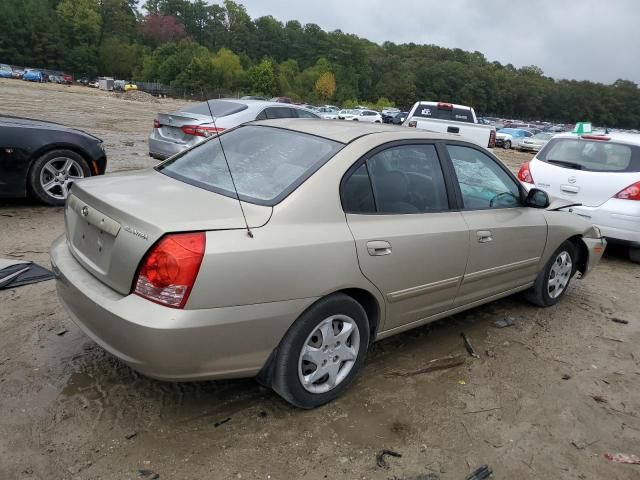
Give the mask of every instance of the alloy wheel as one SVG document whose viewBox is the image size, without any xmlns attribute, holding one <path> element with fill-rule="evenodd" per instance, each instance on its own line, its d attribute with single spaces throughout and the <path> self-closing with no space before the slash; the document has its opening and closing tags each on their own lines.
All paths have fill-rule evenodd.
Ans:
<svg viewBox="0 0 640 480">
<path fill-rule="evenodd" d="M 48 161 L 43 167 L 40 173 L 40 184 L 46 194 L 56 199 L 63 200 L 67 198 L 71 186 L 76 180 L 84 178 L 84 173 L 82 168 L 78 162 L 72 158 L 62 157 L 57 157 Z"/>
<path fill-rule="evenodd" d="M 557 298 L 563 293 L 567 286 L 571 277 L 573 270 L 572 259 L 568 252 L 562 250 L 558 255 L 554 261 L 550 270 L 547 285 L 547 292 L 550 298 Z"/>
<path fill-rule="evenodd" d="M 345 380 L 354 366 L 358 355 L 360 344 L 360 333 L 356 322 L 351 318 L 345 315 L 332 315 L 319 323 L 307 338 L 300 353 L 298 364 L 298 371 L 299 379 L 304 389 L 315 394 L 325 393 L 333 389 Z"/>
</svg>

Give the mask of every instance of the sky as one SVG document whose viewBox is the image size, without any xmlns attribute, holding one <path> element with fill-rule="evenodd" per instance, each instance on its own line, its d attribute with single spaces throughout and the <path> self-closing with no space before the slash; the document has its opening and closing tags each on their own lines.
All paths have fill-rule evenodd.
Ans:
<svg viewBox="0 0 640 480">
<path fill-rule="evenodd" d="M 384 42 L 429 44 L 483 53 L 488 60 L 516 66 L 535 65 L 543 69 L 546 76 L 611 83 L 620 77 L 640 84 L 640 0 L 395 0 L 237 0 L 245 6 L 252 19 L 268 14 L 283 22 L 293 19 L 304 23 L 315 23 L 327 31 L 340 30 L 380 43 Z"/>
</svg>

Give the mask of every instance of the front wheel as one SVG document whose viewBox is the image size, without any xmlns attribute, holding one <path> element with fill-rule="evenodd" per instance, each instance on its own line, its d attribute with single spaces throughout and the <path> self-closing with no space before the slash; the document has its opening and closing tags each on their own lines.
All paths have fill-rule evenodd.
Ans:
<svg viewBox="0 0 640 480">
<path fill-rule="evenodd" d="M 511 145 L 512 147 L 511 141 L 507 140 L 508 141 L 505 141 L 503 145 L 504 149 L 511 149 Z"/>
<path fill-rule="evenodd" d="M 366 313 L 361 305 L 352 298 L 343 294 L 336 294 L 325 298 L 313 305 L 294 323 L 281 342 L 276 355 L 272 387 L 277 393 L 294 406 L 307 409 L 314 408 L 332 401 L 347 389 L 364 362 L 369 342 L 369 324 Z"/>
<path fill-rule="evenodd" d="M 553 254 L 539 275 L 532 289 L 525 293 L 525 297 L 533 304 L 544 307 L 555 305 L 565 294 L 571 279 L 576 271 L 577 259 L 576 247 L 570 241 L 565 241 Z"/>
</svg>

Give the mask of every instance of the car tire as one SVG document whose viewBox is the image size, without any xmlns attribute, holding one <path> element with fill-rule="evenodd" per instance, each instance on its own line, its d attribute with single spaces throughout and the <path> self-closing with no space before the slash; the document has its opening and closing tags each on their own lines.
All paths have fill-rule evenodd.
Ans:
<svg viewBox="0 0 640 480">
<path fill-rule="evenodd" d="M 635 263 L 640 263 L 640 247 L 629 247 L 628 254 L 630 260 Z"/>
<path fill-rule="evenodd" d="M 277 349 L 271 387 L 282 397 L 294 406 L 305 409 L 315 408 L 334 400 L 348 388 L 364 363 L 369 344 L 370 330 L 367 315 L 363 307 L 351 297 L 344 294 L 334 294 L 318 301 L 303 313 L 290 328 Z M 320 372 L 313 378 L 315 371 Z"/>
<path fill-rule="evenodd" d="M 51 206 L 63 206 L 68 195 L 68 191 L 74 180 L 91 176 L 91 172 L 88 164 L 84 158 L 76 152 L 65 149 L 56 149 L 45 153 L 35 160 L 30 169 L 27 179 L 30 193 L 39 201 Z M 54 177 L 53 170 L 62 174 L 58 184 L 48 189 L 45 187 L 50 183 L 46 181 Z M 64 170 L 65 164 L 69 166 Z M 59 165 L 63 169 L 57 169 Z"/>
<path fill-rule="evenodd" d="M 530 302 L 537 306 L 544 307 L 555 305 L 565 295 L 571 280 L 577 269 L 577 253 L 576 248 L 573 243 L 565 240 L 560 246 L 551 256 L 544 268 L 538 276 L 532 288 L 525 293 L 525 298 Z"/>
<path fill-rule="evenodd" d="M 507 149 L 511 149 L 511 141 L 507 140 L 503 143 L 503 148 L 509 150 Z"/>
</svg>

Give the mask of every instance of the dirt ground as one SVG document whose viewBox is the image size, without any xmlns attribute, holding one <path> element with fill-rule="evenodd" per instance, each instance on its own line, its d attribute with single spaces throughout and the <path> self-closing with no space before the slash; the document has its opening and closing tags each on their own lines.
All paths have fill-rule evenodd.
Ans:
<svg viewBox="0 0 640 480">
<path fill-rule="evenodd" d="M 611 248 L 593 275 L 573 282 L 564 300 L 554 308 L 538 309 L 513 296 L 376 344 L 358 380 L 342 399 L 313 411 L 296 410 L 252 380 L 177 384 L 157 382 L 139 375 L 96 346 L 71 322 L 58 303 L 53 281 L 0 291 L 0 479 L 356 479 L 406 479 L 429 472 L 444 480 L 461 480 L 481 464 L 491 465 L 497 479 L 639 479 L 640 465 L 615 464 L 604 457 L 605 452 L 640 454 L 640 328 L 639 307 L 640 268 L 626 260 L 623 251 Z M 111 172 L 155 165 L 147 155 L 146 139 L 156 112 L 173 109 L 184 102 L 166 99 L 158 103 L 132 103 L 88 88 L 32 84 L 12 80 L 0 81 L 0 111 L 5 114 L 34 117 L 83 128 L 105 140 Z M 46 208 L 29 201 L 17 200 L 0 203 L 0 257 L 24 258 L 49 266 L 48 246 L 64 229 L 61 208 Z M 390 372 L 415 370 L 429 361 L 450 354 L 465 355 L 466 365 L 444 371 L 407 377 L 390 376 Z M 388 458 L 389 469 L 377 468 L 375 454 L 384 447 L 402 453 L 402 458 Z M 480 354 L 479 360 L 466 356 L 459 333 L 464 331 Z M 513 170 L 530 155 L 497 151 Z M 512 328 L 496 329 L 492 322 L 511 317 L 517 322 Z M 628 320 L 628 324 L 613 323 L 612 318 Z"/>
</svg>

